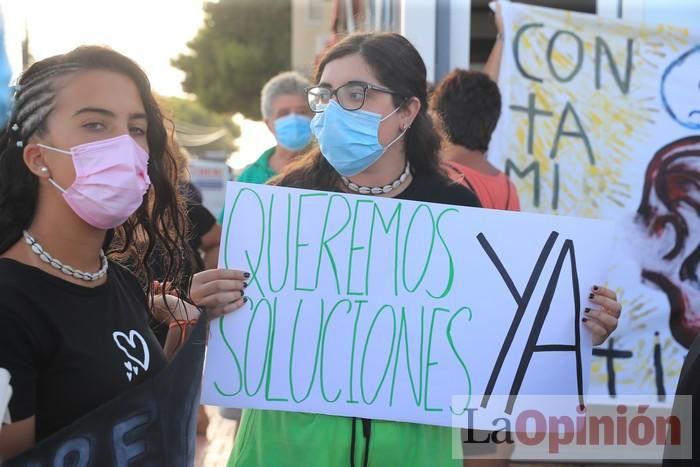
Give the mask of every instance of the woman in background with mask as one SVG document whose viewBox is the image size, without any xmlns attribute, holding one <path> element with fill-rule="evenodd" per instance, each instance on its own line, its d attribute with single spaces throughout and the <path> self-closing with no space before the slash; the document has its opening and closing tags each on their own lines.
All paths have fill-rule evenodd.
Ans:
<svg viewBox="0 0 700 467">
<path fill-rule="evenodd" d="M 174 185 L 177 166 L 169 150 L 161 114 L 150 89 L 148 79 L 133 61 L 111 50 L 98 47 L 81 47 L 71 52 L 34 63 L 21 77 L 14 96 L 12 113 L 0 141 L 0 367 L 10 371 L 13 394 L 9 406 L 12 422 L 0 431 L 0 459 L 13 457 L 104 403 L 155 375 L 165 366 L 166 358 L 147 323 L 148 301 L 135 276 L 109 258 L 123 254 L 135 259 L 134 269 L 151 283 L 152 276 L 145 265 L 156 242 L 164 249 L 165 280 L 176 282 L 179 278 L 184 227 L 183 213 Z M 140 352 L 142 367 L 133 372 L 124 368 L 129 355 L 122 338 L 128 335 Z M 239 307 L 243 301 L 239 290 L 238 299 L 225 308 L 212 309 L 210 317 Z M 176 323 L 167 339 L 178 342 L 185 323 Z M 146 250 L 136 249 L 134 236 L 145 235 Z M 244 273 L 228 271 L 228 279 L 242 278 Z M 229 287 L 242 289 L 241 282 L 231 281 Z"/>
<path fill-rule="evenodd" d="M 271 78 L 263 87 L 261 93 L 261 111 L 265 124 L 275 137 L 277 144 L 273 147 L 265 150 L 259 158 L 243 170 L 237 180 L 241 182 L 263 184 L 279 173 L 304 150 L 308 148 L 311 141 L 311 132 L 310 128 L 311 114 L 306 99 L 305 90 L 310 84 L 308 80 L 296 72 L 283 72 Z M 219 224 L 223 224 L 223 209 L 218 217 Z"/>
<path fill-rule="evenodd" d="M 403 37 L 397 34 L 365 34 L 350 36 L 329 49 L 319 63 L 316 75 L 317 84 L 307 90 L 309 107 L 316 114 L 310 125 L 320 147 L 290 164 L 284 172 L 269 183 L 290 187 L 363 194 L 465 206 L 480 206 L 476 196 L 461 184 L 451 182 L 440 167 L 438 155 L 439 141 L 427 112 L 426 68 L 416 49 Z M 462 462 L 452 456 L 453 429 L 443 427 L 346 417 L 264 410 L 244 410 L 239 433 L 228 466 L 417 466 L 457 466 Z M 213 270 L 195 274 L 190 295 L 195 303 L 205 301 L 217 306 L 227 306 L 224 297 L 214 298 L 210 284 L 224 278 L 226 270 Z M 603 327 L 592 331 L 605 337 L 615 328 L 616 319 L 610 316 Z"/>
<path fill-rule="evenodd" d="M 305 90 L 311 83 L 297 72 L 283 72 L 270 79 L 263 87 L 261 93 L 261 111 L 264 121 L 268 128 L 274 135 L 277 142 L 276 146 L 265 151 L 256 162 L 244 169 L 237 181 L 251 183 L 264 183 L 268 180 L 282 171 L 299 153 L 307 148 L 311 140 L 310 122 L 312 118 L 306 101 Z"/>
</svg>

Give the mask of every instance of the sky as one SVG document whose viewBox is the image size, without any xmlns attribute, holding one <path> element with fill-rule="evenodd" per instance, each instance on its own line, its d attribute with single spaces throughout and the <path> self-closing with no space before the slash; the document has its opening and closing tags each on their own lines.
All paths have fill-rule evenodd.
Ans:
<svg viewBox="0 0 700 467">
<path fill-rule="evenodd" d="M 5 18 L 7 49 L 15 72 L 19 71 L 21 64 L 20 42 L 24 36 L 25 23 L 29 29 L 31 53 L 38 59 L 65 52 L 84 44 L 107 45 L 133 59 L 145 70 L 157 92 L 167 95 L 182 95 L 181 83 L 184 74 L 169 65 L 170 59 L 187 50 L 186 43 L 193 38 L 203 22 L 203 0 L 120 0 L 116 1 L 92 0 L 0 0 L 0 4 Z"/>
<path fill-rule="evenodd" d="M 203 0 L 0 0 L 0 8 L 4 16 L 6 48 L 13 71 L 13 81 L 21 70 L 21 42 L 24 38 L 25 24 L 29 31 L 31 54 L 38 60 L 54 55 L 67 52 L 78 46 L 87 44 L 106 45 L 130 57 L 140 65 L 149 77 L 153 89 L 160 94 L 170 96 L 184 96 L 181 86 L 185 74 L 170 65 L 170 60 L 181 53 L 187 52 L 187 42 L 193 38 L 203 23 Z M 253 161 L 265 149 L 274 145 L 274 139 L 263 123 L 246 120 L 241 123 L 242 136 L 237 142 L 241 151 L 228 162 L 235 168 L 239 168 Z"/>
</svg>

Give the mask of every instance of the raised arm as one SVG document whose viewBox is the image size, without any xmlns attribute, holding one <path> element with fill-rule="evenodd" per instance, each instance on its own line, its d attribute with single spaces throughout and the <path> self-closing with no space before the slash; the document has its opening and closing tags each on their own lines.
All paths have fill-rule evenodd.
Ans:
<svg viewBox="0 0 700 467">
<path fill-rule="evenodd" d="M 501 12 L 500 2 L 495 2 L 495 7 L 494 16 L 497 32 L 497 37 L 488 58 L 483 71 L 494 81 L 498 82 L 503 51 L 503 30 L 504 30 Z"/>
</svg>

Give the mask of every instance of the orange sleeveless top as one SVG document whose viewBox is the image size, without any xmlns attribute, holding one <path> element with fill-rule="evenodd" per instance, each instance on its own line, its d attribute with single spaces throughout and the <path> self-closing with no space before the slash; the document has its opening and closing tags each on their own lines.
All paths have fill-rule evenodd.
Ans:
<svg viewBox="0 0 700 467">
<path fill-rule="evenodd" d="M 445 161 L 444 165 L 453 180 L 461 183 L 468 187 L 476 194 L 484 208 L 515 211 L 520 211 L 520 206 L 519 199 L 516 188 L 506 175 L 502 171 L 495 175 L 484 174 L 467 166 L 451 161 Z"/>
</svg>

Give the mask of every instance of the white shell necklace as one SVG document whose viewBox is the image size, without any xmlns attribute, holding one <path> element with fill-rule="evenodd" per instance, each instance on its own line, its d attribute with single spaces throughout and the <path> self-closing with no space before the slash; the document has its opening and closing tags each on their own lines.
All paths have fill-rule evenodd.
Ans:
<svg viewBox="0 0 700 467">
<path fill-rule="evenodd" d="M 75 268 L 66 265 L 54 258 L 25 230 L 23 230 L 23 235 L 27 244 L 29 245 L 34 253 L 39 256 L 42 261 L 50 265 L 54 268 L 69 276 L 86 281 L 90 282 L 98 280 L 106 275 L 108 268 L 108 261 L 103 251 L 101 249 L 99 254 L 102 266 L 99 271 L 92 273 L 85 272 Z"/>
<path fill-rule="evenodd" d="M 410 164 L 407 160 L 405 169 L 401 175 L 393 182 L 382 187 L 370 187 L 357 185 L 344 176 L 341 177 L 345 185 L 351 190 L 360 194 L 373 195 L 379 195 L 388 193 L 399 187 L 407 178 L 410 174 Z"/>
</svg>

